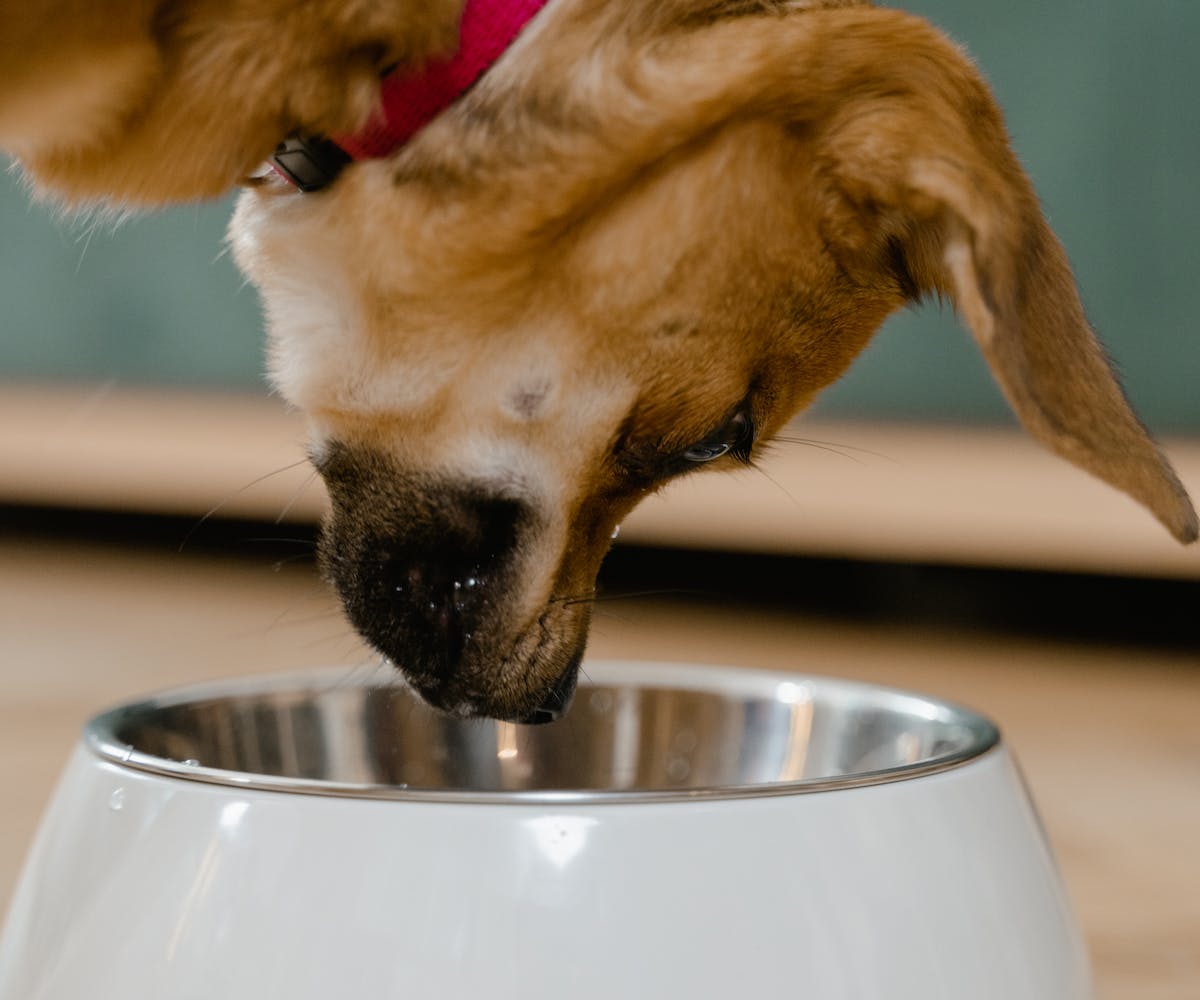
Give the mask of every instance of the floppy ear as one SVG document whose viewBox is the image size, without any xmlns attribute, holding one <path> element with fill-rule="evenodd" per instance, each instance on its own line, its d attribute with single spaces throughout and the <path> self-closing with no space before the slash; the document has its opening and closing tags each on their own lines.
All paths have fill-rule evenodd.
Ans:
<svg viewBox="0 0 1200 1000">
<path fill-rule="evenodd" d="M 934 248 L 926 265 L 929 283 L 948 291 L 1014 412 L 1032 436 L 1055 453 L 1131 495 L 1150 509 L 1179 541 L 1187 543 L 1197 539 L 1198 519 L 1185 489 L 1132 410 L 1103 349 L 1086 320 L 1064 250 L 1031 199 L 1022 199 L 1022 215 L 1004 218 L 1001 205 L 971 204 L 970 181 L 934 164 L 914 164 L 913 190 L 943 201 L 949 211 Z M 971 206 L 979 211 L 978 219 L 967 214 Z"/>
<path fill-rule="evenodd" d="M 1189 543 L 1197 538 L 1197 517 L 1184 488 L 1135 415 L 1100 344 L 1087 321 L 1064 250 L 1045 221 L 1031 185 L 1010 148 L 998 108 L 971 65 L 950 46 L 929 37 L 906 56 L 893 50 L 891 58 L 901 64 L 915 57 L 926 65 L 907 79 L 898 71 L 887 90 L 847 88 L 845 105 L 832 112 L 818 142 L 818 156 L 832 189 L 831 238 L 852 252 L 865 252 L 902 271 L 902 283 L 923 294 L 932 291 L 948 296 L 977 343 L 1011 407 L 1032 436 L 1054 452 L 1131 495 L 1150 509 L 1178 540 Z"/>
</svg>

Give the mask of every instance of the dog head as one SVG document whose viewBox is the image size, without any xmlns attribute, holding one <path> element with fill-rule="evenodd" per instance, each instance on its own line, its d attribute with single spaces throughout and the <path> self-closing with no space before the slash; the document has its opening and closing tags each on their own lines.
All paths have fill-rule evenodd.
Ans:
<svg viewBox="0 0 1200 1000">
<path fill-rule="evenodd" d="M 323 564 L 357 629 L 396 663 L 430 701 L 451 711 L 528 721 L 552 717 L 568 699 L 588 626 L 588 599 L 615 526 L 639 500 L 679 474 L 751 462 L 759 445 L 844 371 L 888 313 L 931 291 L 951 298 L 1025 427 L 1048 447 L 1143 501 L 1181 541 L 1196 537 L 1196 518 L 1184 491 L 1133 415 L 1085 318 L 1061 247 L 1046 225 L 986 86 L 960 52 L 919 18 L 855 5 L 662 4 L 633 16 L 618 5 L 555 0 L 481 82 L 394 157 L 352 166 L 330 190 L 310 197 L 271 187 L 244 196 L 231 229 L 237 260 L 261 289 L 271 334 L 271 372 L 282 393 L 311 417 L 313 458 L 333 501 L 323 543 Z"/>
</svg>

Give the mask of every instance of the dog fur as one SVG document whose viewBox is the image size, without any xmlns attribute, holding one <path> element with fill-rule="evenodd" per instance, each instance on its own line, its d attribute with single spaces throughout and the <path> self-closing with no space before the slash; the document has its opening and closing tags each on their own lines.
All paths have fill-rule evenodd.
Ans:
<svg viewBox="0 0 1200 1000">
<path fill-rule="evenodd" d="M 855 2 L 553 0 L 480 83 L 391 158 L 352 165 L 328 191 L 309 196 L 269 181 L 243 195 L 230 230 L 236 259 L 263 294 L 275 385 L 311 418 L 313 458 L 333 501 L 322 545 L 323 563 L 353 622 L 434 703 L 450 711 L 528 721 L 551 717 L 568 700 L 587 631 L 593 583 L 615 527 L 642 498 L 688 470 L 751 462 L 758 447 L 844 371 L 888 314 L 928 293 L 951 299 L 1023 425 L 1049 449 L 1141 500 L 1181 542 L 1196 538 L 1197 518 L 1180 483 L 1132 412 L 1085 318 L 1064 253 L 1010 147 L 1000 112 L 976 69 L 958 48 L 919 17 Z M 405 23 L 401 8 L 383 4 L 306 5 L 305 17 L 330 17 L 321 59 L 289 35 L 258 52 L 247 36 L 218 46 L 214 6 L 198 1 L 174 18 L 155 93 L 203 94 L 209 123 L 236 105 L 237 141 L 192 176 L 137 180 L 140 143 L 178 134 L 167 99 L 147 98 L 83 152 L 36 136 L 29 170 L 77 197 L 111 194 L 143 201 L 217 190 L 243 174 L 289 129 L 342 130 L 371 111 L 371 75 L 383 59 L 445 43 L 443 19 Z M 259 83 L 306 79 L 294 66 L 308 67 L 307 104 Z M 188 56 L 180 38 L 207 37 L 207 52 Z M 367 52 L 353 71 L 328 53 Z M 220 68 L 197 84 L 202 54 Z M 257 21 L 243 0 L 237 30 Z M 104 147 L 122 164 L 95 167 Z M 145 172 L 169 171 L 156 152 Z M 126 79 L 98 62 L 97 76 Z"/>
<path fill-rule="evenodd" d="M 282 138 L 293 132 L 344 133 L 359 129 L 377 105 L 379 72 L 390 65 L 415 65 L 454 47 L 462 0 L 423 3 L 382 0 L 38 0 L 29 4 L 14 0 L 0 4 L 0 148 L 15 155 L 37 184 L 69 203 L 142 207 L 223 194 L 256 171 Z"/>
</svg>

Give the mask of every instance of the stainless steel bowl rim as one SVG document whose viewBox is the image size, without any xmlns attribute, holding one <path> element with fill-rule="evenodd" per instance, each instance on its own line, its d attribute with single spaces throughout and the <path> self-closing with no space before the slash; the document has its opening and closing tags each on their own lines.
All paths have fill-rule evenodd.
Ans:
<svg viewBox="0 0 1200 1000">
<path fill-rule="evenodd" d="M 364 685 L 348 666 L 247 677 L 176 688 L 142 700 L 117 706 L 93 717 L 84 727 L 83 745 L 104 762 L 143 773 L 227 788 L 293 794 L 373 800 L 525 806 L 557 806 L 635 803 L 668 803 L 789 796 L 871 787 L 930 776 L 956 769 L 999 748 L 1001 733 L 990 720 L 968 708 L 940 699 L 889 687 L 813 674 L 658 662 L 588 661 L 581 694 L 591 685 L 636 684 L 647 688 L 680 687 L 769 698 L 790 686 L 829 695 L 864 698 L 879 705 L 909 711 L 961 727 L 970 733 L 970 741 L 955 751 L 913 763 L 833 777 L 673 789 L 607 789 L 479 790 L 414 787 L 396 784 L 363 784 L 234 771 L 164 758 L 138 750 L 115 737 L 122 721 L 133 715 L 204 700 L 275 693 L 325 690 L 345 685 Z"/>
</svg>

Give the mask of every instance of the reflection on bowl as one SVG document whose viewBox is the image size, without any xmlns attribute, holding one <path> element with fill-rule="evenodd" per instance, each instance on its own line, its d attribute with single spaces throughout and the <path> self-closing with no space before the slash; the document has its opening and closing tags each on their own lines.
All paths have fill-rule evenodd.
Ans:
<svg viewBox="0 0 1200 1000">
<path fill-rule="evenodd" d="M 999 738 L 992 724 L 970 712 L 899 692 L 829 679 L 791 679 L 745 673 L 694 672 L 685 686 L 669 672 L 677 686 L 654 686 L 664 668 L 649 666 L 587 683 L 574 710 L 556 725 L 542 727 L 450 717 L 432 710 L 390 673 L 333 684 L 319 675 L 307 686 L 287 677 L 274 684 L 253 683 L 205 695 L 194 691 L 129 706 L 100 716 L 88 727 L 86 738 L 98 756 L 130 767 L 197 780 L 318 794 L 508 802 L 602 802 L 624 799 L 755 796 L 825 790 L 909 778 L 955 766 L 992 748 Z"/>
<path fill-rule="evenodd" d="M 574 708 L 559 723 L 537 727 L 450 718 L 430 710 L 387 672 L 324 671 L 183 690 L 105 713 L 89 724 L 35 844 L 0 944 L 0 1000 L 220 996 L 226 998 L 411 997 L 724 997 L 736 992 L 821 998 L 1081 1000 L 1090 996 L 1086 962 L 1050 855 L 1016 772 L 994 726 L 970 711 L 909 693 L 807 676 L 658 664 L 589 663 Z"/>
</svg>

